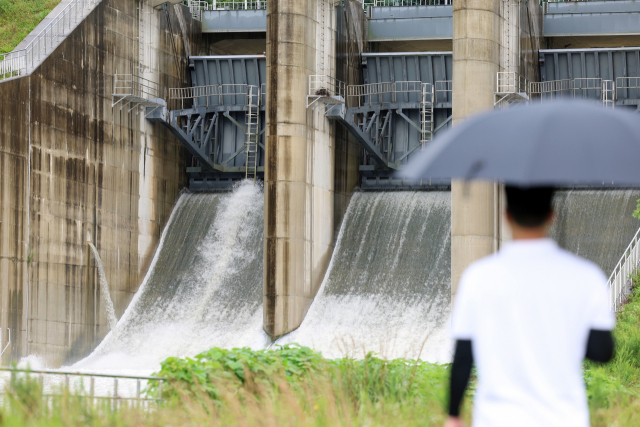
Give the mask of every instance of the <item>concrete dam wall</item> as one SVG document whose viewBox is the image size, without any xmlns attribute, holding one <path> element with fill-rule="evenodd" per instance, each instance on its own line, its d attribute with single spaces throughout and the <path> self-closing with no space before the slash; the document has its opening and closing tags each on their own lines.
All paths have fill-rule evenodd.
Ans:
<svg viewBox="0 0 640 427">
<path fill-rule="evenodd" d="M 12 342 L 3 359 L 4 364 L 28 354 L 40 354 L 52 366 L 83 357 L 96 346 L 108 331 L 105 309 L 100 302 L 97 273 L 86 243 L 88 236 L 98 249 L 103 260 L 116 313 L 121 316 L 138 288 L 151 261 L 162 230 L 186 180 L 184 169 L 187 159 L 185 150 L 166 130 L 145 121 L 143 114 L 111 106 L 115 72 L 130 73 L 143 65 L 145 76 L 171 88 L 186 85 L 180 69 L 186 67 L 184 39 L 197 48 L 200 35 L 199 23 L 186 15 L 186 36 L 182 33 L 174 7 L 146 18 L 149 46 L 140 64 L 138 1 L 103 0 L 31 74 L 0 83 L 0 303 L 0 321 L 3 343 L 7 340 L 6 327 L 10 328 Z"/>
</svg>

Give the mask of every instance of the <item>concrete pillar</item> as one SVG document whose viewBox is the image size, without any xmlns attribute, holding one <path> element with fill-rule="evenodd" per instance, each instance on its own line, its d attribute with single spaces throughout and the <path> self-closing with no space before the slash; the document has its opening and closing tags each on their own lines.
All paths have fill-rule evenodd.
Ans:
<svg viewBox="0 0 640 427">
<path fill-rule="evenodd" d="M 500 69 L 501 37 L 501 0 L 455 0 L 453 4 L 453 119 L 454 125 L 469 116 L 493 108 L 497 73 Z M 455 297 L 460 277 L 468 265 L 474 261 L 495 251 L 498 247 L 500 223 L 498 206 L 500 197 L 497 184 L 475 182 L 466 184 L 460 181 L 452 182 L 452 239 L 451 282 L 452 302 Z"/>
<path fill-rule="evenodd" d="M 332 253 L 334 222 L 333 207 L 334 149 L 332 132 L 321 107 L 314 110 L 306 108 L 309 76 L 316 73 L 320 29 L 318 25 L 318 2 L 314 0 L 272 0 L 267 4 L 267 115 L 265 179 L 264 328 L 269 335 L 276 337 L 296 329 L 302 321 L 321 283 Z M 335 76 L 332 53 L 334 44 L 333 16 L 327 0 L 325 15 L 325 71 Z"/>
</svg>

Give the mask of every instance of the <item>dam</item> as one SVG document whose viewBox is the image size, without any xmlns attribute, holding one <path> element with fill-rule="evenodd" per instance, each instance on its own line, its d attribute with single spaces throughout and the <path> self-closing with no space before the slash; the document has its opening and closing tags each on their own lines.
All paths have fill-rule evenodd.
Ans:
<svg viewBox="0 0 640 427">
<path fill-rule="evenodd" d="M 492 0 L 475 9 L 445 0 L 349 0 L 253 1 L 63 0 L 12 52 L 0 53 L 0 290 L 0 326 L 4 365 L 30 356 L 42 358 L 44 366 L 119 372 L 152 372 L 169 356 L 191 356 L 214 346 L 264 348 L 295 342 L 320 350 L 326 357 L 362 357 L 370 351 L 387 358 L 405 357 L 445 363 L 452 357 L 447 325 L 460 274 L 469 263 L 496 250 L 508 241 L 501 218 L 502 194 L 497 184 L 426 180 L 411 183 L 395 175 L 431 141 L 472 114 L 490 109 L 560 98 L 584 98 L 608 108 L 638 109 L 639 32 L 632 28 L 621 37 L 602 27 L 596 34 L 564 31 L 568 28 L 593 28 L 588 18 L 612 7 L 608 1 L 589 2 L 583 14 L 571 14 L 558 4 Z M 632 215 L 640 190 L 605 187 L 559 189 L 555 201 L 557 220 L 550 233 L 563 247 L 598 264 L 609 276 L 640 226 Z M 633 7 L 619 1 L 616 13 L 634 15 Z"/>
</svg>

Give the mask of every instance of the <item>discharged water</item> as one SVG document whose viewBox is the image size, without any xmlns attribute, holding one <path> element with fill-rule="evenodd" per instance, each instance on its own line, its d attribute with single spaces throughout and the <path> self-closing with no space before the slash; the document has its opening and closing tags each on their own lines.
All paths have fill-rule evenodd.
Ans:
<svg viewBox="0 0 640 427">
<path fill-rule="evenodd" d="M 636 206 L 636 200 L 640 198 L 640 190 L 566 190 L 557 192 L 555 200 L 556 221 L 551 230 L 551 235 L 562 247 L 599 265 L 608 277 L 609 276 L 631 240 L 640 226 L 640 222 L 631 216 Z"/>
<path fill-rule="evenodd" d="M 117 319 L 109 290 L 108 284 L 102 262 L 96 247 L 90 242 L 88 242 L 98 268 L 100 288 L 101 292 L 101 298 L 105 306 L 110 330 L 113 336 L 112 339 L 117 343 Z"/>
<path fill-rule="evenodd" d="M 186 194 L 181 196 L 163 233 L 162 239 L 147 276 L 117 326 L 118 340 L 110 333 L 90 356 L 74 365 L 75 369 L 126 372 L 144 371 L 148 372 L 158 369 L 161 361 L 170 356 L 191 356 L 215 346 L 224 347 L 249 346 L 260 349 L 269 343 L 262 326 L 263 218 L 264 195 L 260 186 L 247 181 L 238 185 L 231 194 Z"/>
<path fill-rule="evenodd" d="M 300 328 L 279 340 L 279 344 L 295 342 L 314 348 L 330 358 L 345 356 L 361 357 L 369 351 L 373 351 L 386 358 L 406 357 L 445 362 L 450 361 L 451 347 L 447 334 L 450 305 L 450 261 L 451 243 L 450 192 L 387 192 L 383 193 L 355 193 L 344 218 L 330 265 L 321 288 Z"/>
</svg>

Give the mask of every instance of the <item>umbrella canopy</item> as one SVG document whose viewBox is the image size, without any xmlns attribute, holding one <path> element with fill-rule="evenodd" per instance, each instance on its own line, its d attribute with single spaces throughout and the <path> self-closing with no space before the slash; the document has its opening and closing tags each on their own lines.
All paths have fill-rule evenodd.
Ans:
<svg viewBox="0 0 640 427">
<path fill-rule="evenodd" d="M 625 186 L 640 186 L 640 115 L 619 110 L 605 109 L 596 104 L 580 101 L 559 101 L 515 107 L 478 115 L 454 127 L 437 138 L 399 173 L 401 177 L 412 179 L 480 179 L 504 182 L 511 185 L 606 185 Z"/>
</svg>

